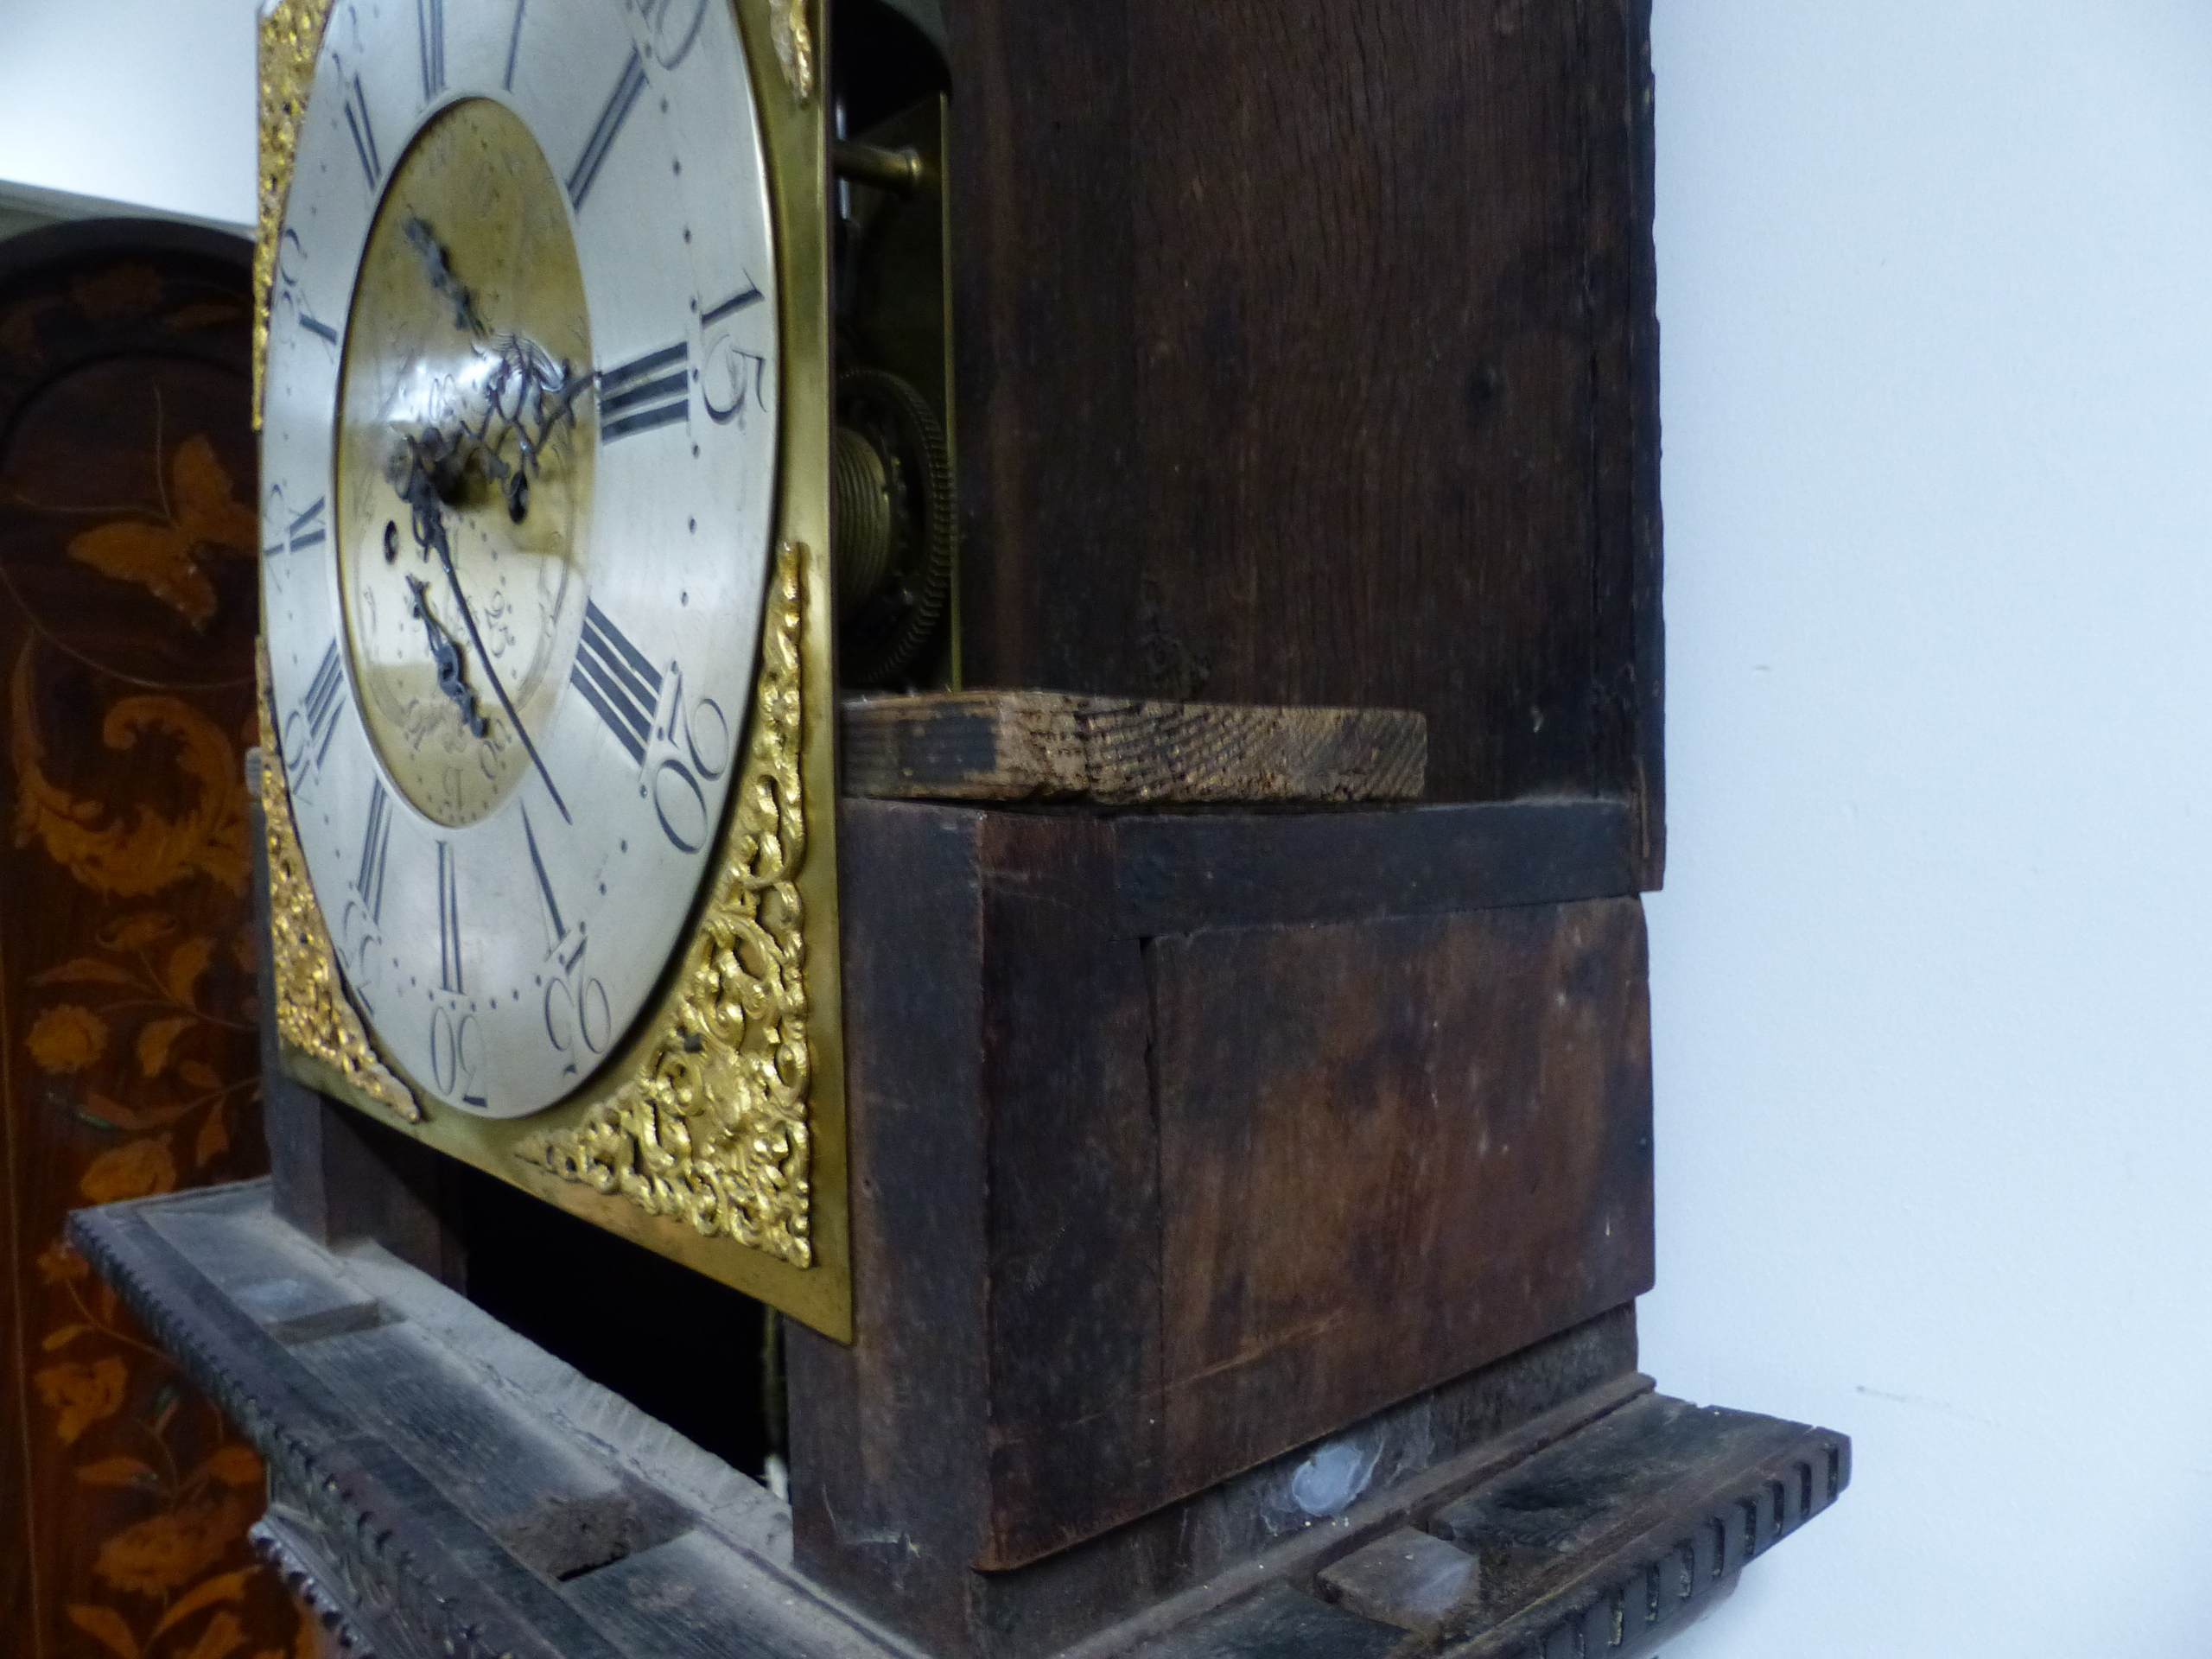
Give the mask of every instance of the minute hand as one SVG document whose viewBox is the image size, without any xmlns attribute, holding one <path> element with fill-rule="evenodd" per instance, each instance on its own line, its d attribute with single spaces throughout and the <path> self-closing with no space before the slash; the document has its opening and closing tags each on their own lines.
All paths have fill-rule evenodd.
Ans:
<svg viewBox="0 0 2212 1659">
<path fill-rule="evenodd" d="M 574 821 L 484 645 L 478 625 L 458 577 L 443 518 L 442 505 L 417 442 L 410 442 L 403 455 L 395 459 L 391 479 L 412 510 L 412 530 L 420 546 L 436 554 L 476 653 L 494 692 L 565 822 Z"/>
<path fill-rule="evenodd" d="M 442 533 L 436 539 L 436 551 L 477 656 L 493 690 L 564 821 L 574 821 L 503 683 L 483 643 L 474 613 L 461 588 L 446 538 Z"/>
</svg>

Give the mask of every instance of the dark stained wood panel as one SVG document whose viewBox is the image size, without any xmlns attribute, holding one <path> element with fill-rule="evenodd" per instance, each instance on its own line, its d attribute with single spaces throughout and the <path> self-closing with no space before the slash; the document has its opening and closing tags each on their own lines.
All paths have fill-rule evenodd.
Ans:
<svg viewBox="0 0 2212 1659">
<path fill-rule="evenodd" d="M 1600 799 L 1430 805 L 1397 812 L 1229 814 L 1169 817 L 1132 816 L 1116 822 L 1116 929 L 1133 937 L 1146 938 L 1223 928 L 1351 921 L 1617 896 L 1636 893 L 1641 880 L 1633 813 L 1624 804 Z"/>
<path fill-rule="evenodd" d="M 1652 1284 L 1650 1105 L 1643 926 L 1638 902 L 1618 899 L 1333 927 L 1226 931 L 1154 942 L 1151 950 L 1160 1161 L 1162 1307 L 1167 1460 L 1178 1471 L 1243 1466 L 1638 1294 Z"/>
<path fill-rule="evenodd" d="M 955 340 L 965 534 L 963 646 L 969 683 L 1179 699 L 1414 708 L 1429 717 L 1431 798 L 1494 800 L 1553 791 L 1631 798 L 1643 816 L 1648 879 L 1658 871 L 1657 374 L 1650 276 L 1648 7 L 1637 1 L 1452 0 L 1102 0 L 1079 7 L 947 0 L 954 90 Z"/>
<path fill-rule="evenodd" d="M 1014 1567 L 1152 1507 L 1162 1484 L 1156 1403 L 1161 1389 L 1160 1240 L 1162 1175 L 1148 1081 L 1149 1017 L 1142 946 L 1112 936 L 1111 826 L 1094 821 L 991 813 L 981 826 L 984 859 L 982 1058 L 988 1140 L 990 1521 L 975 1565 Z"/>
<path fill-rule="evenodd" d="M 840 812 L 859 1317 L 852 1347 L 791 1332 L 795 1538 L 801 1562 L 923 1639 L 988 1651 L 1065 1640 L 1091 1614 L 1217 1566 L 1170 1507 L 1192 1502 L 1199 1539 L 1238 1537 L 1288 1474 L 1238 1487 L 1243 1471 L 1425 1395 L 1421 1457 L 1441 1457 L 1631 1367 L 1630 1299 L 1650 1283 L 1649 1058 L 1641 906 L 1632 898 L 1133 936 L 1123 923 L 1117 877 L 1128 819 L 848 799 Z M 1224 819 L 1190 817 L 1147 823 L 1162 836 L 1205 836 Z M 1348 813 L 1418 839 L 1415 813 Z"/>
</svg>

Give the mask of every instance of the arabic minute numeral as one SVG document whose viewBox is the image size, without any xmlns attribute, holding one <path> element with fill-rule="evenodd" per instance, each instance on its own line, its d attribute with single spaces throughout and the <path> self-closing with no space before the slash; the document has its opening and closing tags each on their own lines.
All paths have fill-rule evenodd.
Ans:
<svg viewBox="0 0 2212 1659">
<path fill-rule="evenodd" d="M 586 1058 L 603 1054 L 613 1035 L 609 998 L 601 980 L 589 976 L 573 988 L 569 978 L 556 976 L 548 980 L 543 1002 L 543 1025 L 549 1044 L 563 1060 L 563 1076 L 571 1076 L 588 1068 Z"/>
<path fill-rule="evenodd" d="M 312 315 L 302 297 L 301 282 L 286 262 L 294 253 L 304 260 L 306 251 L 296 229 L 286 229 L 281 241 L 289 245 L 289 252 L 279 257 L 276 274 L 277 285 L 276 305 L 289 308 L 299 326 L 334 346 L 340 342 L 338 329 Z"/>
<path fill-rule="evenodd" d="M 748 278 L 747 288 L 702 313 L 701 324 L 703 331 L 702 402 L 710 417 L 720 425 L 741 417 L 749 403 L 766 410 L 765 355 L 742 349 L 729 322 L 766 298 L 761 289 Z"/>
<path fill-rule="evenodd" d="M 469 1013 L 456 1019 L 452 1010 L 442 1006 L 433 1013 L 429 1039 L 429 1053 L 432 1077 L 440 1092 L 449 1096 L 459 1091 L 465 1105 L 480 1108 L 487 1104 L 484 1095 L 472 1087 L 481 1065 L 481 1039 L 476 1014 Z"/>
<path fill-rule="evenodd" d="M 711 830 L 711 818 L 702 779 L 712 782 L 720 779 L 728 763 L 729 722 L 717 701 L 703 696 L 686 712 L 682 672 L 677 669 L 668 734 L 672 743 L 680 738 L 682 754 L 663 756 L 654 766 L 651 788 L 655 813 L 664 835 L 678 851 L 690 855 L 703 849 Z"/>
</svg>

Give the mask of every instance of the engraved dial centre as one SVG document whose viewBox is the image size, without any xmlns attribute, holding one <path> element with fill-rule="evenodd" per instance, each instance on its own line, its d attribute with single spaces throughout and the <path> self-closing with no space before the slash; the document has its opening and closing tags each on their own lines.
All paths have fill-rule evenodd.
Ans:
<svg viewBox="0 0 2212 1659">
<path fill-rule="evenodd" d="M 423 126 L 392 172 L 369 232 L 348 315 L 339 410 L 336 529 L 346 638 L 371 741 L 399 790 L 433 821 L 458 828 L 486 818 L 543 760 L 532 735 L 546 728 L 566 680 L 588 592 L 590 504 L 597 441 L 589 322 L 582 271 L 563 191 L 527 124 L 500 103 L 477 97 L 449 105 Z"/>
</svg>

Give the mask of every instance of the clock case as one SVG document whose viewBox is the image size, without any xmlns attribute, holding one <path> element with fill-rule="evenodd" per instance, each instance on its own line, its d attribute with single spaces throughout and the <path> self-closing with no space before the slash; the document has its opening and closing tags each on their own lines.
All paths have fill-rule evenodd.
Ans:
<svg viewBox="0 0 2212 1659">
<path fill-rule="evenodd" d="M 1635 1300 L 1653 1283 L 1651 1052 L 1642 895 L 1663 871 L 1657 392 L 1648 4 L 1223 3 L 946 0 L 943 183 L 957 234 L 942 250 L 963 512 L 957 643 L 943 670 L 982 698 L 1034 693 L 1413 711 L 1427 722 L 1424 804 L 1152 810 L 1006 785 L 1002 769 L 944 767 L 903 791 L 894 766 L 836 802 L 853 1295 L 850 1332 L 785 1329 L 791 1495 L 742 1554 L 762 1585 L 717 1605 L 777 1653 L 926 1650 L 969 1659 L 1080 1653 L 1646 1653 L 1719 1596 L 1745 1564 L 1834 1502 L 1849 1478 L 1849 1442 L 1831 1432 L 1664 1400 L 1636 1370 Z M 353 1274 L 340 1247 L 366 1238 L 472 1295 L 496 1262 L 551 1234 L 465 1242 L 450 1173 L 408 1129 L 270 1078 L 274 1208 L 307 1236 L 287 1257 L 362 1319 L 432 1317 L 436 1286 Z M 143 1306 L 184 1297 L 152 1221 L 84 1233 Z M 649 1357 L 738 1306 L 702 1281 L 673 1319 L 635 1312 L 624 1336 Z M 1457 1538 L 1458 1591 L 1428 1603 L 1397 1567 Z M 445 1558 L 454 1599 L 497 1615 L 528 1602 Z M 345 1524 L 415 1526 L 435 1507 L 368 1494 Z M 708 1417 L 747 1396 L 725 1373 L 675 1379 Z M 327 1516 L 312 1535 L 365 1584 L 407 1578 L 338 1543 Z M 409 1458 L 416 1425 L 364 1408 L 359 1435 Z M 828 1609 L 810 1636 L 775 1625 L 771 1603 Z M 602 1563 L 560 1592 L 581 1606 L 614 1576 Z"/>
<path fill-rule="evenodd" d="M 609 1060 L 569 1099 L 524 1118 L 493 1120 L 423 1101 L 372 1039 L 349 1001 L 295 835 L 264 686 L 259 784 L 270 899 L 275 1062 L 291 1077 L 448 1156 L 742 1292 L 839 1340 L 851 1337 L 836 886 L 835 588 L 830 551 L 831 347 L 829 228 L 830 147 L 815 42 L 804 6 L 790 0 L 709 0 L 733 5 L 751 70 L 766 160 L 782 310 L 776 520 L 753 691 L 726 812 L 693 913 L 654 996 Z M 683 1187 L 702 1178 L 656 1160 L 670 1126 L 640 1122 L 655 1071 L 676 1076 L 678 1087 L 775 1058 L 775 1044 L 804 1046 L 795 1128 L 736 1115 L 734 1128 L 711 1106 L 686 1122 L 688 1156 L 757 1197 L 769 1221 L 753 1239 L 691 1224 L 679 1208 Z M 276 242 L 284 214 L 294 137 L 303 117 L 331 0 L 280 0 L 261 22 L 261 226 L 257 248 L 257 420 Z M 687 1053 L 686 1000 L 702 994 L 754 996 L 745 1053 Z M 718 953 L 755 927 L 799 973 L 802 991 L 774 964 L 750 985 L 709 989 Z M 680 1202 L 641 1198 L 654 1176 L 671 1180 Z M 756 952 L 739 948 L 736 973 L 752 973 Z M 785 1143 L 763 1154 L 763 1133 Z"/>
</svg>

